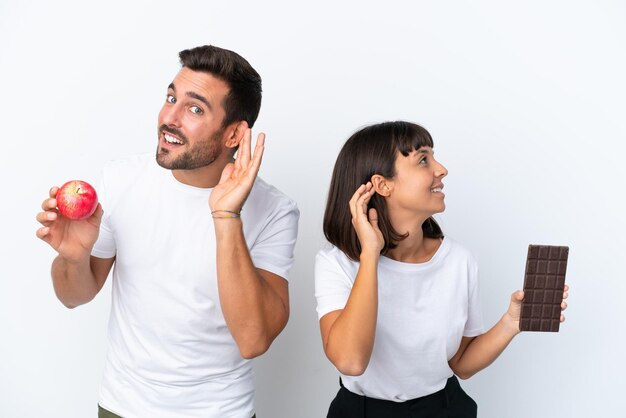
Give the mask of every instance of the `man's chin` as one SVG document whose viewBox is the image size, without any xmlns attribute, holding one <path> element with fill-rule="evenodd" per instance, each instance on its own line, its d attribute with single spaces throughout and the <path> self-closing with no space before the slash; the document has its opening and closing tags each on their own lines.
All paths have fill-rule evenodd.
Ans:
<svg viewBox="0 0 626 418">
<path fill-rule="evenodd" d="M 156 154 L 156 161 L 158 165 L 166 169 L 173 170 L 192 170 L 205 167 L 211 165 L 220 155 L 220 151 L 216 152 L 196 155 L 196 158 L 192 158 L 193 152 L 183 152 L 173 156 L 171 150 L 159 147 L 158 146 Z"/>
<path fill-rule="evenodd" d="M 171 155 L 160 153 L 156 157 L 157 164 L 163 168 L 170 170 L 192 170 L 197 168 L 202 167 L 207 164 L 202 165 L 198 164 L 193 164 L 193 161 L 186 160 L 183 158 L 173 158 Z"/>
<path fill-rule="evenodd" d="M 164 168 L 168 169 L 172 169 L 173 163 L 169 157 L 169 153 L 167 150 L 163 151 L 162 149 L 158 149 L 157 152 L 156 157 L 156 161 L 158 165 Z"/>
</svg>

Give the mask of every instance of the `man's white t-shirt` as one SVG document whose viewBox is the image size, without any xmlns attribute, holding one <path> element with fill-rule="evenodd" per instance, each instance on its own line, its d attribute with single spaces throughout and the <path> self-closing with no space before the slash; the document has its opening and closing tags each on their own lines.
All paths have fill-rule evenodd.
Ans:
<svg viewBox="0 0 626 418">
<path fill-rule="evenodd" d="M 403 263 L 381 255 L 378 267 L 378 313 L 374 346 L 368 367 L 361 376 L 342 376 L 343 385 L 353 393 L 374 398 L 400 402 L 431 394 L 443 388 L 448 378 L 454 374 L 447 363 L 458 350 L 462 336 L 472 337 L 482 334 L 482 317 L 479 297 L 477 264 L 469 252 L 451 238 L 446 237 L 433 257 L 425 263 Z M 358 271 L 359 263 L 351 260 L 337 248 L 332 246 L 317 253 L 315 268 L 315 288 L 318 318 L 345 307 Z"/>
<path fill-rule="evenodd" d="M 99 399 L 102 407 L 126 418 L 192 417 L 249 418 L 254 414 L 254 392 L 252 363 L 241 356 L 223 317 L 217 288 L 215 232 L 208 202 L 211 190 L 184 185 L 176 180 L 171 171 L 158 166 L 153 155 L 142 155 L 108 163 L 98 192 L 104 211 L 99 237 L 91 255 L 101 258 L 116 257 L 112 279 L 112 302 L 108 333 L 108 348 Z M 255 266 L 286 278 L 292 263 L 299 214 L 296 204 L 258 177 L 241 213 L 245 239 Z"/>
</svg>

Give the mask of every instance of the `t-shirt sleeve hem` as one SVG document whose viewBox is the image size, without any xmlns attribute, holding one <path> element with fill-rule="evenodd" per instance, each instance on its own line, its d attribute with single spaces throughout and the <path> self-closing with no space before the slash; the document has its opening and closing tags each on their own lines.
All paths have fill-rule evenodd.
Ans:
<svg viewBox="0 0 626 418">
<path fill-rule="evenodd" d="M 475 329 L 473 329 L 464 331 L 463 334 L 464 337 L 475 337 L 483 334 L 484 333 L 483 329 L 479 328 Z"/>
<path fill-rule="evenodd" d="M 287 281 L 289 282 L 289 278 L 288 275 L 289 269 L 286 269 L 275 266 L 268 263 L 260 262 L 256 261 L 258 262 L 254 262 L 255 269 L 256 268 L 265 270 L 269 272 L 277 275 L 283 278 Z"/>
<path fill-rule="evenodd" d="M 329 313 L 337 310 L 341 310 L 345 308 L 345 304 L 335 304 L 337 305 L 332 305 L 326 306 L 322 309 L 318 309 L 317 314 L 318 312 L 318 319 L 320 319 L 324 316 Z"/>
<path fill-rule="evenodd" d="M 116 253 L 114 252 L 110 252 L 94 249 L 93 249 L 91 253 L 91 257 L 92 256 L 99 258 L 107 259 L 115 257 Z"/>
</svg>

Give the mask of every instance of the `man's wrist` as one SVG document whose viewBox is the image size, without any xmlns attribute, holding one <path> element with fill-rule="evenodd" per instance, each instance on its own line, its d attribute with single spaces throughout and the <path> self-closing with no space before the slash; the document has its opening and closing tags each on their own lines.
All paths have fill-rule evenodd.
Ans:
<svg viewBox="0 0 626 418">
<path fill-rule="evenodd" d="M 243 230 L 243 226 L 242 221 L 240 217 L 224 218 L 218 217 L 214 217 L 213 222 L 216 235 L 217 234 L 229 234 L 238 233 Z"/>
<path fill-rule="evenodd" d="M 90 257 L 90 252 L 85 252 L 85 253 L 77 258 L 73 258 L 65 256 L 59 254 L 59 258 L 68 266 L 77 267 L 85 263 L 89 263 Z"/>
<path fill-rule="evenodd" d="M 215 219 L 230 219 L 239 218 L 242 216 L 241 215 L 240 211 L 231 210 L 227 209 L 217 209 L 215 210 L 211 210 L 211 216 Z"/>
</svg>

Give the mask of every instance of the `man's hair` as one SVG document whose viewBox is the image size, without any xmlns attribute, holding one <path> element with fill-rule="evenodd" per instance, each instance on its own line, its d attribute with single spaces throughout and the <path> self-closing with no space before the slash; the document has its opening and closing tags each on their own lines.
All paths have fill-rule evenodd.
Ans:
<svg viewBox="0 0 626 418">
<path fill-rule="evenodd" d="M 225 110 L 225 118 L 221 126 L 225 127 L 234 122 L 243 120 L 247 122 L 249 127 L 252 128 L 258 116 L 261 104 L 262 92 L 261 77 L 249 62 L 235 52 L 210 45 L 206 45 L 181 51 L 179 55 L 181 65 L 192 70 L 208 73 L 226 82 L 229 88 L 229 92 L 222 104 Z"/>
<path fill-rule="evenodd" d="M 358 261 L 361 250 L 361 246 L 353 226 L 351 213 L 349 209 L 349 201 L 359 186 L 368 182 L 373 175 L 377 174 L 389 179 L 396 176 L 395 164 L 398 152 L 406 157 L 413 151 L 425 146 L 433 147 L 433 140 L 426 129 L 416 124 L 402 121 L 395 121 L 368 126 L 353 134 L 346 142 L 340 152 L 333 171 L 323 222 L 323 228 L 326 239 L 353 260 Z M 381 253 L 385 254 L 391 249 L 396 248 L 399 242 L 407 237 L 409 233 L 401 234 L 394 229 L 391 223 L 385 198 L 375 193 L 369 201 L 368 208 L 375 208 L 378 215 L 378 224 L 385 242 Z M 442 229 L 433 218 L 429 217 L 422 225 L 424 236 L 431 238 L 443 238 Z"/>
</svg>

